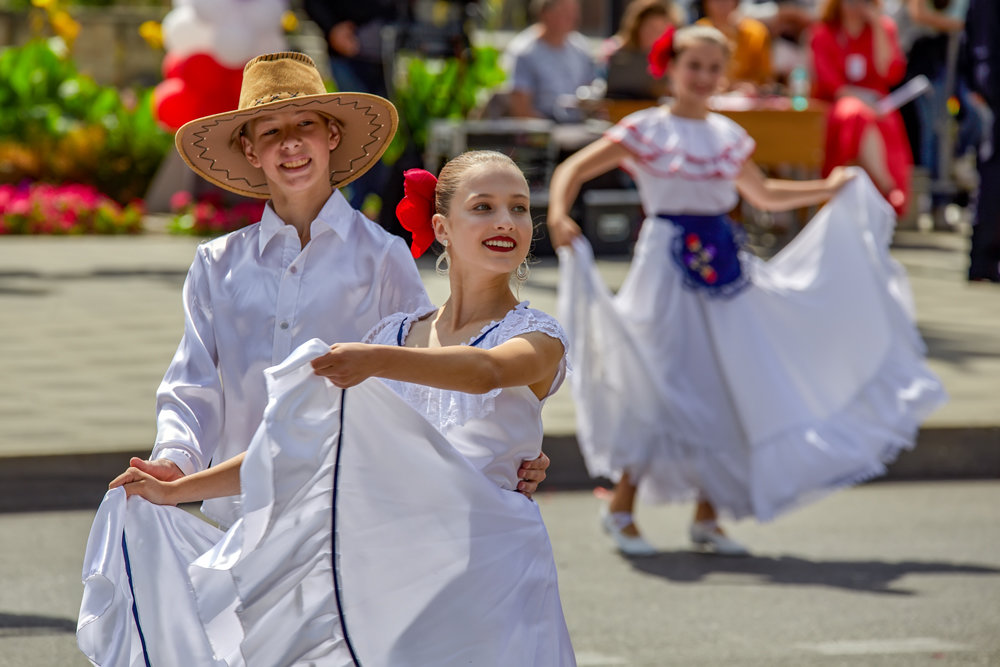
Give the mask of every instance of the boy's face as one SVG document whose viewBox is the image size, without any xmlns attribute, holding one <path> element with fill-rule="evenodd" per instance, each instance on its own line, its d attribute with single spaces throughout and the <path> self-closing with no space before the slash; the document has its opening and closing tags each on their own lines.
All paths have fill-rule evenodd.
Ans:
<svg viewBox="0 0 1000 667">
<path fill-rule="evenodd" d="M 273 195 L 277 193 L 301 191 L 319 187 L 323 182 L 329 188 L 329 153 L 339 145 L 341 134 L 339 127 L 326 117 L 314 111 L 298 110 L 285 110 L 264 114 L 248 122 L 240 139 L 245 157 L 252 166 L 262 169 Z"/>
</svg>

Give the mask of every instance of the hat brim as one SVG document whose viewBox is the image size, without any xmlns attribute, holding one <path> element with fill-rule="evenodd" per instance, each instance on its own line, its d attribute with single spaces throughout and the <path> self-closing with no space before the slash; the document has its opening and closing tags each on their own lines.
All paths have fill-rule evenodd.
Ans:
<svg viewBox="0 0 1000 667">
<path fill-rule="evenodd" d="M 245 157 L 236 133 L 245 123 L 262 114 L 290 110 L 307 110 L 320 112 L 336 119 L 341 127 L 342 135 L 339 145 L 330 152 L 330 184 L 334 189 L 342 187 L 361 176 L 379 160 L 391 142 L 398 125 L 398 114 L 391 102 L 379 96 L 362 93 L 328 93 L 280 99 L 246 109 L 207 116 L 186 123 L 175 134 L 175 143 L 178 151 L 190 168 L 205 179 L 225 189 L 247 197 L 269 198 L 270 194 L 263 170 L 252 166 Z"/>
</svg>

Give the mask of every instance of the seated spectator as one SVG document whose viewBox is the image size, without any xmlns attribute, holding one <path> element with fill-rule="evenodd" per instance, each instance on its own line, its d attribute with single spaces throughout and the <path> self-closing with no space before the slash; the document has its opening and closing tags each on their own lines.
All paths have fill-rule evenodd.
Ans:
<svg viewBox="0 0 1000 667">
<path fill-rule="evenodd" d="M 812 32 L 811 43 L 814 69 L 813 96 L 831 103 L 827 124 L 825 148 L 824 175 L 838 165 L 857 164 L 864 168 L 898 214 L 902 214 L 907 203 L 912 165 L 912 157 L 901 115 L 897 110 L 881 115 L 876 109 L 876 102 L 888 93 L 891 87 L 902 80 L 906 65 L 898 42 L 895 22 L 883 14 L 879 0 L 826 0 Z"/>
<path fill-rule="evenodd" d="M 509 116 L 547 118 L 560 122 L 579 122 L 583 116 L 573 102 L 578 87 L 592 84 L 596 74 L 596 69 L 585 38 L 576 31 L 580 15 L 579 0 L 532 0 L 531 8 L 538 21 L 514 37 L 504 53 L 504 64 L 510 78 L 508 104 Z"/>
<path fill-rule="evenodd" d="M 653 77 L 648 70 L 648 54 L 653 44 L 669 25 L 679 26 L 682 22 L 679 13 L 671 0 L 632 0 L 624 11 L 619 31 L 604 43 L 599 61 L 607 84 L 605 96 L 611 99 L 656 99 L 666 94 L 666 81 Z"/>
<path fill-rule="evenodd" d="M 727 77 L 727 88 L 751 93 L 773 82 L 770 35 L 766 26 L 758 20 L 745 16 L 741 13 L 739 0 L 699 0 L 699 12 L 703 17 L 696 23 L 713 26 L 719 30 L 729 39 L 732 49 Z"/>
</svg>

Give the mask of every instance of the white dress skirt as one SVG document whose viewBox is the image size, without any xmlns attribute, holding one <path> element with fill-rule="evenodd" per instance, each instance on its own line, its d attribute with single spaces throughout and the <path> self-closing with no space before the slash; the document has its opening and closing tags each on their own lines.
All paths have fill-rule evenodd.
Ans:
<svg viewBox="0 0 1000 667">
<path fill-rule="evenodd" d="M 503 489 L 457 449 L 436 427 L 379 379 L 343 391 L 313 373 L 309 361 L 329 348 L 316 339 L 298 348 L 286 361 L 266 372 L 270 402 L 241 469 L 242 517 L 223 533 L 180 508 L 154 505 L 117 489 L 109 491 L 98 512 L 87 546 L 83 573 L 84 591 L 77 635 L 80 648 L 94 664 L 109 667 L 152 665 L 249 666 L 319 665 L 342 666 L 515 665 L 560 666 L 576 664 L 561 608 L 551 547 L 537 505 L 519 493 Z"/>
<path fill-rule="evenodd" d="M 768 519 L 827 492 L 880 475 L 901 450 L 912 447 L 919 423 L 946 398 L 940 382 L 926 366 L 924 346 L 915 325 L 912 297 L 904 270 L 887 254 L 895 216 L 862 171 L 837 194 L 787 247 L 768 262 L 740 251 L 744 285 L 727 294 L 692 288 L 675 256 L 686 232 L 668 218 L 649 217 L 642 226 L 631 269 L 620 291 L 613 297 L 596 271 L 591 249 L 584 239 L 560 251 L 559 317 L 570 338 L 571 383 L 577 406 L 578 437 L 591 475 L 616 479 L 625 471 L 639 483 L 640 498 L 653 503 L 708 498 L 724 516 Z M 653 187 L 663 173 L 644 172 L 638 158 L 631 163 L 641 186 Z M 717 173 L 724 181 L 734 176 L 744 155 L 729 174 Z M 617 135 L 628 147 L 630 141 L 627 128 Z M 648 211 L 658 203 L 644 200 Z"/>
</svg>

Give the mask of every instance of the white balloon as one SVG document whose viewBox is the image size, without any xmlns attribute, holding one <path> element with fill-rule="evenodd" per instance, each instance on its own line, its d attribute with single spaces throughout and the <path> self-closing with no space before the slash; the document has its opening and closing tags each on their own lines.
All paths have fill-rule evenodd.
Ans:
<svg viewBox="0 0 1000 667">
<path fill-rule="evenodd" d="M 199 19 L 193 8 L 189 6 L 181 6 L 173 9 L 165 16 L 161 26 L 166 50 L 170 53 L 181 56 L 201 52 L 211 52 L 214 35 L 214 31 L 212 25 Z"/>
<path fill-rule="evenodd" d="M 255 53 L 257 48 L 255 44 L 256 36 L 252 34 L 243 26 L 236 23 L 216 26 L 215 39 L 211 52 L 221 64 L 233 68 L 239 67 L 246 63 Z"/>
<path fill-rule="evenodd" d="M 257 43 L 256 52 L 254 56 L 267 53 L 273 53 L 287 51 L 289 48 L 287 41 L 283 33 L 272 33 L 261 36 Z"/>
<path fill-rule="evenodd" d="M 268 31 L 281 32 L 281 19 L 288 6 L 283 0 L 244 0 L 235 2 L 236 8 L 240 15 L 246 17 L 247 23 L 260 33 Z"/>
<path fill-rule="evenodd" d="M 240 20 L 239 16 L 235 14 L 235 3 L 230 0 L 186 0 L 187 3 L 191 5 L 201 20 L 214 25 L 226 22 L 228 20 Z"/>
</svg>

